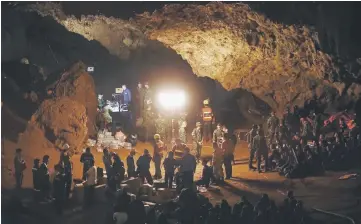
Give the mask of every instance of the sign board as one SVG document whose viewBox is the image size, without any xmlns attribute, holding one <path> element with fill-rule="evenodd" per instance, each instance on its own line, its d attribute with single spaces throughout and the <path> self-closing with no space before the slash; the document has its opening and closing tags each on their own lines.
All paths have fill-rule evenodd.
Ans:
<svg viewBox="0 0 361 224">
<path fill-rule="evenodd" d="M 123 89 L 121 88 L 116 88 L 115 91 L 117 93 L 122 93 L 123 91 Z"/>
<path fill-rule="evenodd" d="M 94 72 L 94 67 L 87 67 L 87 71 L 90 72 Z"/>
</svg>

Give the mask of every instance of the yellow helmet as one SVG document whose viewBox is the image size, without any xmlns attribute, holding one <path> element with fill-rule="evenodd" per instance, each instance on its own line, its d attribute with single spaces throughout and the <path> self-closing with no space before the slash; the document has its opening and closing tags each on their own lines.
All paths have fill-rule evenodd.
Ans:
<svg viewBox="0 0 361 224">
<path fill-rule="evenodd" d="M 160 135 L 159 134 L 155 134 L 154 137 L 154 139 L 160 139 Z"/>
</svg>

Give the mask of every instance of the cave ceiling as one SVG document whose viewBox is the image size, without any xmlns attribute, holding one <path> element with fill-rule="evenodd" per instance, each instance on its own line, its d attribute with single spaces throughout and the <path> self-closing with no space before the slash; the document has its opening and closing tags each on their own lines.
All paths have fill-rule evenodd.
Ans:
<svg viewBox="0 0 361 224">
<path fill-rule="evenodd" d="M 53 3 L 44 3 L 28 6 L 26 10 L 35 11 L 44 16 L 50 15 L 72 32 L 80 34 L 89 40 L 97 40 L 113 54 L 125 60 L 133 50 L 146 45 L 148 39 L 160 41 L 166 46 L 174 50 L 188 62 L 196 75 L 209 77 L 218 81 L 227 89 L 241 88 L 250 91 L 270 105 L 276 112 L 281 112 L 286 105 L 302 105 L 314 96 L 320 97 L 325 95 L 326 90 L 337 95 L 344 91 L 345 85 L 340 83 L 334 83 L 327 81 L 342 71 L 331 56 L 316 49 L 318 44 L 317 33 L 307 26 L 285 25 L 274 22 L 255 12 L 247 5 L 242 3 L 226 4 L 218 2 L 214 2 L 206 5 L 185 5 L 173 4 L 164 6 L 161 10 L 157 10 L 152 13 L 147 12 L 138 15 L 128 21 L 102 15 L 86 16 L 80 18 L 64 15 L 60 5 Z M 357 89 L 356 98 L 360 94 L 357 87 L 352 87 Z"/>
</svg>

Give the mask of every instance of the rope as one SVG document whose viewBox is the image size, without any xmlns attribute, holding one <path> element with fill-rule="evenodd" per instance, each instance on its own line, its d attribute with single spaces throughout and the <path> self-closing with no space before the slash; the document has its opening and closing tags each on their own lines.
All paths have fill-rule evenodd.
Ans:
<svg viewBox="0 0 361 224">
<path fill-rule="evenodd" d="M 311 208 L 314 210 L 321 213 L 334 216 L 348 220 L 350 223 L 355 224 L 356 224 L 354 220 L 351 217 L 343 215 L 336 213 L 323 210 L 315 208 Z"/>
</svg>

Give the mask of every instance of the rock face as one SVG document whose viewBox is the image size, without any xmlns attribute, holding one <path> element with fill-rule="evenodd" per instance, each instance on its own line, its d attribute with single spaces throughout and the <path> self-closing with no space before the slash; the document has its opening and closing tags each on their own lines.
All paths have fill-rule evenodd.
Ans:
<svg viewBox="0 0 361 224">
<path fill-rule="evenodd" d="M 69 30 L 80 34 L 91 40 L 97 40 L 111 52 L 122 58 L 126 55 L 118 48 L 130 50 L 140 46 L 145 36 L 150 39 L 159 41 L 173 49 L 185 59 L 191 66 L 195 74 L 199 76 L 206 76 L 219 81 L 227 90 L 241 88 L 249 91 L 269 105 L 272 109 L 280 114 L 287 105 L 297 105 L 303 107 L 310 99 L 317 99 L 320 103 L 330 104 L 338 100 L 342 102 L 353 102 L 361 95 L 348 88 L 354 77 L 360 67 L 358 62 L 352 63 L 353 74 L 348 73 L 351 69 L 319 50 L 320 43 L 316 32 L 307 26 L 285 25 L 271 21 L 264 16 L 253 11 L 247 4 L 226 4 L 217 2 L 204 5 L 166 5 L 162 10 L 138 15 L 134 20 L 128 21 L 100 16 L 84 16 L 80 19 L 65 16 L 58 4 L 33 5 L 29 9 L 44 15 L 52 16 Z M 127 36 L 119 34 L 119 28 Z M 355 89 L 359 89 L 358 84 L 353 84 Z M 333 82 L 344 82 L 347 80 L 345 85 Z"/>
<path fill-rule="evenodd" d="M 87 140 L 88 133 L 87 122 L 86 108 L 81 104 L 65 96 L 66 97 L 58 97 L 54 99 L 49 100 L 45 100 L 40 106 L 36 113 L 32 116 L 29 127 L 34 125 L 42 130 L 45 137 L 58 148 L 62 148 L 65 143 L 69 144 L 72 152 L 81 151 L 83 143 Z"/>
<path fill-rule="evenodd" d="M 73 65 L 72 65 L 70 69 L 65 72 L 62 77 L 57 83 L 55 87 L 55 93 L 57 97 L 61 97 L 66 96 L 70 99 L 79 103 L 84 106 L 86 110 L 88 134 L 92 135 L 96 134 L 95 125 L 96 116 L 97 112 L 97 98 L 95 90 L 95 85 L 92 76 L 86 72 L 86 66 L 81 62 L 79 62 Z"/>
</svg>

